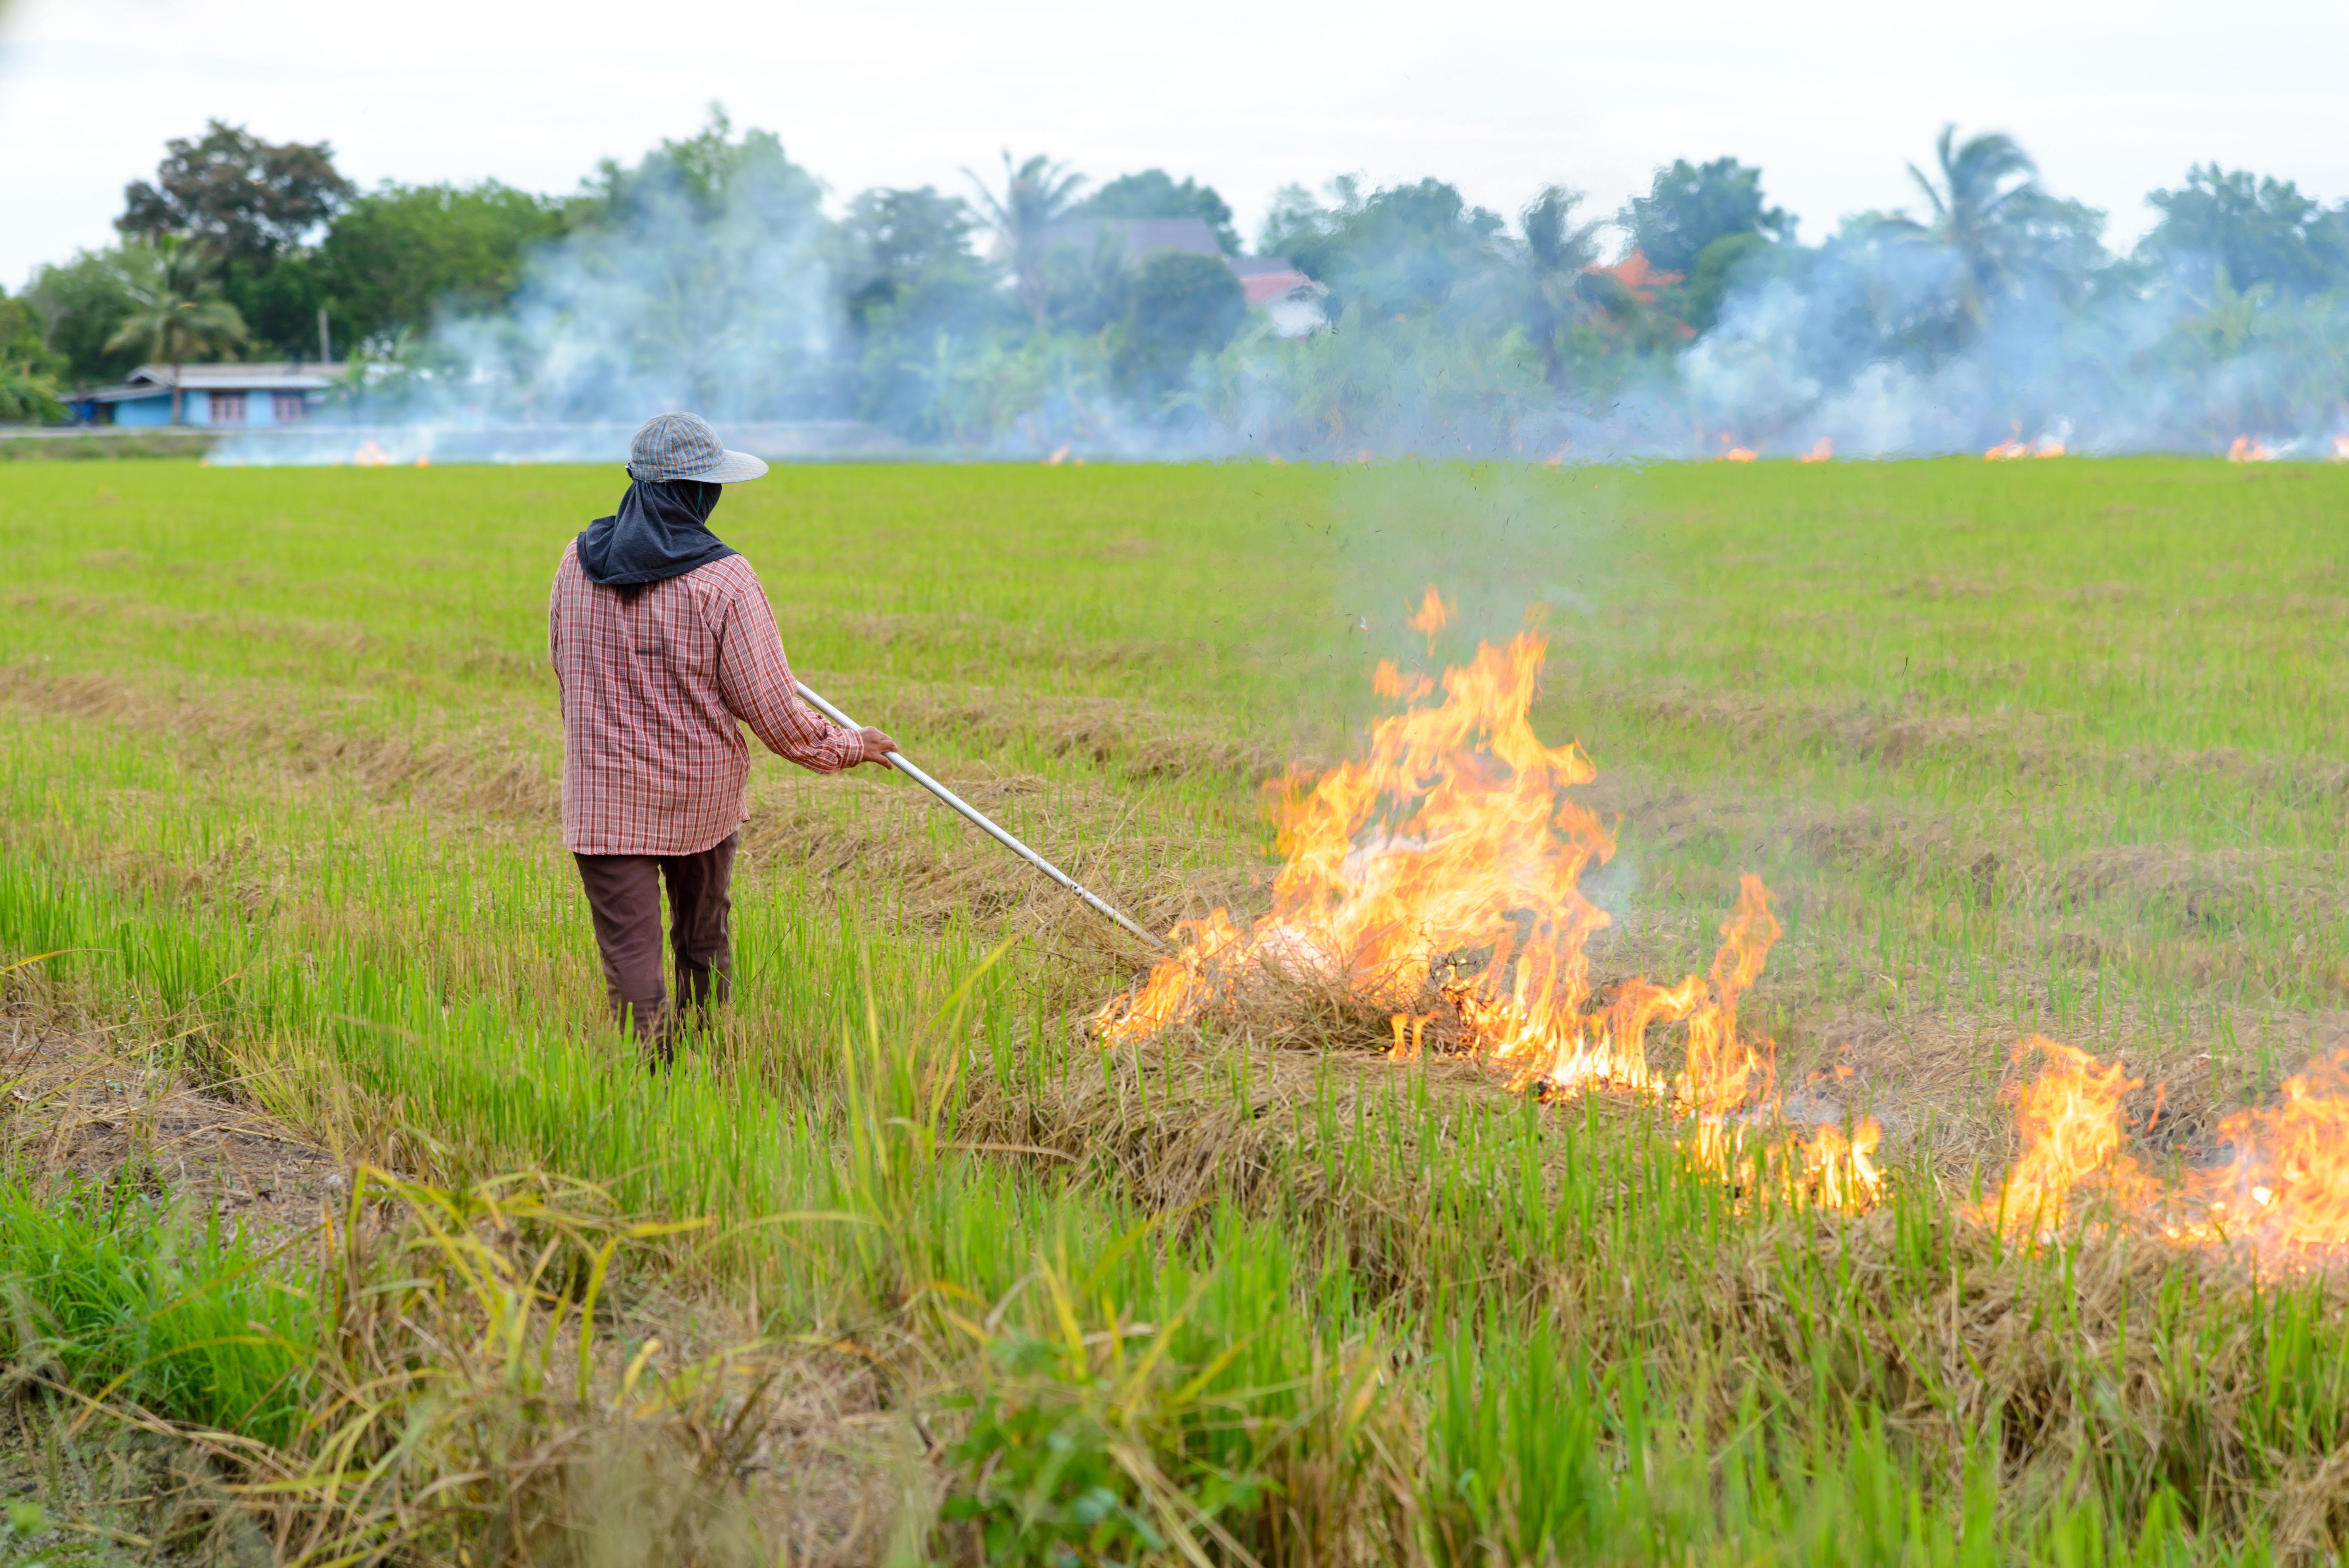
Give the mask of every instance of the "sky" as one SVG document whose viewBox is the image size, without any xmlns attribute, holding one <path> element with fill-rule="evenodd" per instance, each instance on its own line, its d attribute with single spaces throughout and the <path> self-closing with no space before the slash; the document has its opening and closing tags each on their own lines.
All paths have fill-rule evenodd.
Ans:
<svg viewBox="0 0 2349 1568">
<path fill-rule="evenodd" d="M 1191 0 L 1154 6 L 999 0 L 999 4 L 682 0 L 666 5 L 422 0 L 359 7 L 319 0 L 0 0 L 0 285 L 17 287 L 38 263 L 109 242 L 126 181 L 151 174 L 165 142 L 218 116 L 270 140 L 328 140 L 357 182 L 500 180 L 533 190 L 567 191 L 604 157 L 632 160 L 662 138 L 691 134 L 719 100 L 738 124 L 769 129 L 842 200 L 873 184 L 968 190 L 962 170 L 998 168 L 999 150 L 1048 153 L 1100 180 L 1154 165 L 1217 187 L 1252 236 L 1278 187 L 1353 171 L 1378 184 L 1437 175 L 1506 214 L 1553 181 L 1588 191 L 1590 215 L 1609 215 L 1670 159 L 1733 155 L 1764 170 L 1765 191 L 1816 242 L 1847 213 L 1917 202 L 1905 165 L 1928 162 L 1940 125 L 2011 132 L 2037 158 L 2046 187 L 2107 211 L 2110 238 L 2126 245 L 2152 222 L 2143 197 L 2205 160 L 2284 176 L 2330 201 L 2349 195 L 2349 4 L 2288 0 L 2241 15 L 2168 0 L 2127 5 L 2015 0 L 1934 6 L 1817 0 L 1683 0 L 1674 5 Z"/>
</svg>

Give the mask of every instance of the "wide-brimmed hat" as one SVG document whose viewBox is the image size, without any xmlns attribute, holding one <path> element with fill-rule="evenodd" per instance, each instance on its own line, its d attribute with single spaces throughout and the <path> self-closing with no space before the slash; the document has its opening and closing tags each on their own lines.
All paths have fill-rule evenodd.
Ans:
<svg viewBox="0 0 2349 1568">
<path fill-rule="evenodd" d="M 638 430 L 633 440 L 628 469 L 635 480 L 648 481 L 684 480 L 727 483 L 752 480 L 768 473 L 768 464 L 750 454 L 726 450 L 709 424 L 691 413 L 670 413 L 654 417 Z"/>
</svg>

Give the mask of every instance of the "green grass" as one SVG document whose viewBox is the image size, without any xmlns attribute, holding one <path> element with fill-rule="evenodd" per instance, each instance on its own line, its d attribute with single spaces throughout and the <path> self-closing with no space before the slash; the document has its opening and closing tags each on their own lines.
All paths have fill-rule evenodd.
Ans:
<svg viewBox="0 0 2349 1568">
<path fill-rule="evenodd" d="M 30 464 L 0 474 L 0 954 L 65 952 L 16 976 L 26 999 L 163 1042 L 296 1124 L 450 1184 L 533 1163 L 603 1185 L 627 1212 L 717 1221 L 659 1249 L 658 1274 L 758 1305 L 769 1333 L 909 1346 L 885 1400 L 947 1423 L 928 1549 L 970 1558 L 1164 1555 L 1181 1532 L 1266 1560 L 2230 1561 L 2338 1552 L 2349 1501 L 2320 1460 L 2349 1436 L 2349 1346 L 2323 1281 L 2261 1288 L 2148 1248 L 2095 1240 L 2023 1256 L 1951 1212 L 2003 1159 L 2011 1047 L 2044 1029 L 2167 1080 L 2163 1152 L 2191 1158 L 2215 1116 L 2298 1067 L 2349 985 L 2342 909 L 2349 469 L 2147 460 L 1520 470 L 1394 467 L 799 468 L 730 492 L 714 524 L 761 569 L 797 671 L 1104 892 L 1163 923 L 1206 898 L 1246 898 L 1267 846 L 1257 784 L 1290 758 L 1334 758 L 1370 715 L 1372 664 L 1429 655 L 1402 619 L 1429 581 L 1460 603 L 1439 659 L 1545 609 L 1551 655 L 1541 729 L 1584 740 L 1623 848 L 1593 884 L 1621 918 L 1594 954 L 1602 977 L 1701 967 L 1742 871 L 1778 890 L 1789 931 L 1751 1002 L 1797 1079 L 1838 1064 L 1891 1130 L 1895 1201 L 1862 1222 L 1743 1209 L 1647 1116 L 1511 1100 L 1447 1071 L 1209 1037 L 1192 1049 L 1096 1051 L 1073 1023 L 1133 970 L 1107 938 L 896 780 L 807 779 L 761 762 L 736 912 L 740 1005 L 668 1084 L 648 1085 L 605 1029 L 585 915 L 551 817 L 559 739 L 543 653 L 545 583 L 564 541 L 616 498 L 614 473 L 559 469 L 283 471 Z"/>
<path fill-rule="evenodd" d="M 308 1393 L 305 1357 L 316 1342 L 317 1326 L 311 1299 L 285 1286 L 251 1239 L 187 1226 L 180 1216 L 123 1184 L 104 1190 L 70 1191 L 60 1201 L 35 1203 L 18 1188 L 0 1191 L 0 1274 L 19 1284 L 2 1343 L 18 1368 L 89 1391 L 117 1395 L 171 1418 L 251 1434 L 262 1441 L 285 1441 L 302 1419 Z"/>
</svg>

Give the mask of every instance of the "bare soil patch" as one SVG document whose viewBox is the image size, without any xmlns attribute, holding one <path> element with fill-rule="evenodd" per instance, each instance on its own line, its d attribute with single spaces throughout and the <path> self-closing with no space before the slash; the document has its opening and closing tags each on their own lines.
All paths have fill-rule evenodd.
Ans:
<svg viewBox="0 0 2349 1568">
<path fill-rule="evenodd" d="M 280 1121 L 226 1096 L 192 1087 L 179 1069 L 115 1049 L 101 1033 L 70 1033 L 20 1012 L 0 1019 L 0 1138 L 18 1170 L 36 1181 L 95 1185 L 128 1179 L 155 1195 L 174 1191 L 215 1212 L 228 1226 L 281 1232 L 316 1224 L 327 1206 L 338 1204 L 347 1180 L 342 1161 Z"/>
</svg>

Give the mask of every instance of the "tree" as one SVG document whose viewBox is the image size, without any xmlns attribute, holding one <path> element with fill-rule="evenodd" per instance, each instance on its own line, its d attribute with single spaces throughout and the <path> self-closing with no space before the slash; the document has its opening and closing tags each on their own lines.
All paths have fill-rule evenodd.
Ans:
<svg viewBox="0 0 2349 1568">
<path fill-rule="evenodd" d="M 1936 141 L 1937 179 L 1910 165 L 1908 171 L 1932 208 L 1930 224 L 1898 214 L 1877 222 L 1877 232 L 1889 238 L 1927 241 L 1952 251 L 1962 263 L 1956 308 L 1965 325 L 1980 326 L 1992 301 L 2013 294 L 2031 279 L 2057 284 L 2065 294 L 2097 254 L 2103 215 L 2076 202 L 2054 199 L 2036 183 L 2036 165 L 2013 139 L 2002 133 L 1985 133 L 1956 145 L 1954 125 L 1946 125 Z"/>
<path fill-rule="evenodd" d="M 1293 187 L 1279 193 L 1259 244 L 1262 253 L 1288 255 L 1308 275 L 1331 288 L 1333 314 L 1357 305 L 1376 316 L 1428 312 L 1443 306 L 1463 281 L 1484 273 L 1498 258 L 1495 242 L 1504 226 L 1498 214 L 1468 204 L 1454 187 L 1432 178 L 1365 194 L 1351 176 L 1342 176 L 1330 183 L 1334 204 L 1324 208 Z"/>
<path fill-rule="evenodd" d="M 125 189 L 126 208 L 116 227 L 128 237 L 155 240 L 170 233 L 211 241 L 219 258 L 262 272 L 330 218 L 353 190 L 335 169 L 330 144 L 268 143 L 213 119 L 201 140 L 171 139 L 154 182 L 134 181 Z"/>
<path fill-rule="evenodd" d="M 1153 169 L 1119 177 L 1070 210 L 1070 217 L 1154 219 L 1197 217 L 1207 223 L 1226 254 L 1237 253 L 1241 248 L 1234 224 L 1232 209 L 1213 188 L 1200 185 L 1188 176 L 1178 186 L 1164 170 Z"/>
<path fill-rule="evenodd" d="M 995 230 L 1011 264 L 1016 292 L 1029 309 L 1037 330 L 1043 329 L 1049 292 L 1045 273 L 1047 229 L 1068 216 L 1086 180 L 1040 153 L 1015 166 L 1008 149 L 1003 151 L 1004 185 L 1000 194 L 988 188 L 976 173 L 964 170 L 978 189 L 979 210 L 988 224 Z"/>
<path fill-rule="evenodd" d="M 1021 320 L 1018 305 L 1002 293 L 997 270 L 972 253 L 970 240 L 978 220 L 968 202 L 927 186 L 912 190 L 875 189 L 858 193 L 833 233 L 833 272 L 842 307 L 858 345 L 855 400 L 859 415 L 921 439 L 939 435 L 937 416 L 942 373 L 981 354 L 980 344 Z"/>
<path fill-rule="evenodd" d="M 387 340 L 403 331 L 422 334 L 443 316 L 486 314 L 505 309 L 521 284 L 532 248 L 559 237 L 564 227 L 564 204 L 491 181 L 471 187 L 386 184 L 356 198 L 336 216 L 318 249 L 316 273 L 346 341 Z"/>
<path fill-rule="evenodd" d="M 1687 275 L 1679 298 L 1682 317 L 1693 335 L 1702 335 L 1717 325 L 1730 286 L 1738 270 L 1769 252 L 1772 242 L 1755 231 L 1723 234 L 1702 248 Z"/>
<path fill-rule="evenodd" d="M 2183 276 L 2192 287 L 2209 288 L 2214 273 L 2222 271 L 2233 288 L 2249 291 L 2264 284 L 2284 298 L 2319 294 L 2349 280 L 2349 205 L 2329 213 L 2319 202 L 2300 193 L 2292 181 L 2258 177 L 2245 170 L 2222 171 L 2216 163 L 2191 168 L 2181 189 L 2155 191 L 2147 199 L 2163 216 L 2140 246 L 2140 254 Z"/>
<path fill-rule="evenodd" d="M 1112 367 L 1121 385 L 1133 394 L 1163 395 L 1178 382 L 1196 356 L 1217 353 L 1237 335 L 1247 318 L 1246 292 L 1230 268 L 1216 256 L 1161 250 L 1143 258 L 1126 290 L 1126 308 L 1112 356 Z"/>
<path fill-rule="evenodd" d="M 47 346 L 42 317 L 27 300 L 9 298 L 0 290 L 0 422 L 54 421 L 64 412 L 57 400 L 57 375 L 63 368 L 62 358 Z"/>
<path fill-rule="evenodd" d="M 44 342 L 63 361 L 61 374 L 68 386 L 85 386 L 120 381 L 140 362 L 136 350 L 106 346 L 133 307 L 124 291 L 122 251 L 78 252 L 71 262 L 42 265 L 23 297 L 44 321 Z"/>
<path fill-rule="evenodd" d="M 1649 195 L 1631 199 L 1618 220 L 1630 232 L 1632 247 L 1643 253 L 1651 265 L 1661 271 L 1691 274 L 1706 249 L 1725 237 L 1752 234 L 1780 241 L 1791 237 L 1795 221 L 1780 209 L 1767 207 L 1761 190 L 1761 170 L 1725 156 L 1697 166 L 1681 159 L 1655 172 Z"/>
<path fill-rule="evenodd" d="M 1545 379 L 1554 387 L 1565 384 L 1565 342 L 1583 306 L 1579 284 L 1598 257 L 1597 222 L 1574 221 L 1583 193 L 1555 184 L 1547 187 L 1520 214 L 1522 240 L 1516 260 L 1516 314 L 1541 357 Z"/>
<path fill-rule="evenodd" d="M 150 245 L 126 246 L 121 253 L 122 291 L 132 308 L 105 346 L 109 349 L 137 346 L 147 361 L 169 364 L 172 371 L 171 424 L 183 424 L 183 390 L 180 384 L 180 372 L 187 358 L 222 351 L 244 341 L 247 328 L 234 306 L 219 298 L 214 259 L 202 243 L 172 236 Z"/>
<path fill-rule="evenodd" d="M 565 210 L 566 235 L 525 257 L 510 323 L 478 323 L 469 337 L 480 351 L 464 374 L 489 376 L 481 361 L 502 355 L 537 413 L 565 418 L 633 418 L 662 407 L 692 407 L 719 419 L 803 417 L 823 407 L 829 393 L 831 304 L 823 265 L 823 188 L 770 131 L 748 129 L 737 137 L 722 109 L 713 105 L 708 126 L 691 139 L 665 140 L 633 167 L 608 160 Z"/>
<path fill-rule="evenodd" d="M 859 193 L 851 202 L 836 233 L 837 270 L 842 279 L 843 302 L 853 321 L 864 326 L 875 313 L 897 303 L 925 274 L 936 271 L 979 271 L 968 242 L 978 222 L 968 202 L 926 186 L 915 190 L 874 189 Z"/>
</svg>

